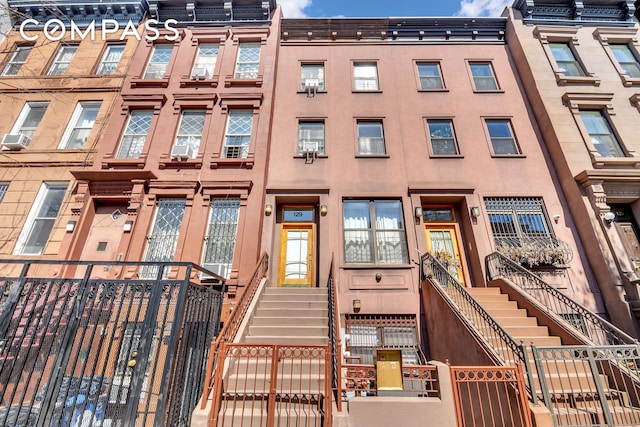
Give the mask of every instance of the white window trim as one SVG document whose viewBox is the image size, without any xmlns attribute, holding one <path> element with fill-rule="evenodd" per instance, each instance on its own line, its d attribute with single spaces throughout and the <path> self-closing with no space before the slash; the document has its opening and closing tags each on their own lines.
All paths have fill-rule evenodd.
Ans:
<svg viewBox="0 0 640 427">
<path fill-rule="evenodd" d="M 200 41 L 198 45 L 195 58 L 193 64 L 193 68 L 206 68 L 210 73 L 207 79 L 213 79 L 216 74 L 218 67 L 218 62 L 220 55 L 221 45 L 220 47 L 220 42 L 212 42 Z M 199 61 L 203 58 L 212 58 L 208 56 L 201 56 L 200 54 L 202 45 L 217 45 L 218 51 L 215 57 L 215 60 L 212 65 L 210 64 L 200 64 Z"/>
<path fill-rule="evenodd" d="M 254 109 L 242 108 L 234 108 L 228 110 L 226 121 L 224 137 L 222 146 L 222 150 L 221 157 L 227 159 L 246 159 L 249 157 L 250 151 L 252 145 L 255 125 L 255 120 L 256 112 Z M 229 128 L 231 121 L 231 117 L 237 113 L 249 113 L 252 115 L 251 122 L 251 130 L 249 134 L 229 134 Z M 247 156 L 235 157 L 227 157 L 227 147 L 244 147 L 247 146 Z M 227 138 L 235 136 L 248 136 L 250 141 L 245 145 L 227 145 Z"/>
<path fill-rule="evenodd" d="M 14 251 L 14 255 L 41 255 L 44 250 L 44 246 L 42 251 L 33 253 L 24 252 L 26 242 L 31 234 L 32 229 L 37 213 L 40 209 L 50 189 L 56 187 L 65 187 L 65 198 L 68 187 L 68 182 L 43 182 L 30 209 L 29 213 L 18 238 Z M 55 221 L 57 221 L 63 206 L 62 204 L 54 222 L 54 226 L 51 231 L 53 233 L 55 226 Z M 49 237 L 50 240 L 51 235 Z"/>
<path fill-rule="evenodd" d="M 22 109 L 11 130 L 9 134 L 19 134 L 22 127 L 26 119 L 32 108 L 37 107 L 41 107 L 48 108 L 49 102 L 47 101 L 38 101 L 34 102 L 26 102 Z M 37 127 L 34 133 L 37 132 Z M 38 123 L 38 127 L 41 125 Z"/>
<path fill-rule="evenodd" d="M 176 132 L 173 142 L 173 146 L 185 146 L 188 144 L 179 144 L 178 138 L 185 135 L 193 137 L 198 134 L 181 134 L 180 131 L 185 115 L 185 113 L 201 113 L 203 117 L 203 127 L 199 135 L 198 150 L 194 150 L 193 154 L 191 158 L 196 158 L 202 148 L 205 128 L 207 124 L 207 111 L 203 109 L 185 109 L 180 112 L 180 118 Z"/>
<path fill-rule="evenodd" d="M 10 59 L 4 64 L 4 66 L 1 76 L 16 76 L 22 69 L 29 55 L 28 54 L 26 59 L 21 62 L 15 61 L 16 58 L 21 51 L 26 50 L 32 51 L 33 45 L 19 45 L 15 47 Z M 7 74 L 8 70 L 10 69 L 12 65 L 16 65 L 20 63 L 20 67 L 15 74 Z"/>
<path fill-rule="evenodd" d="M 380 74 L 378 68 L 378 60 L 359 60 L 352 62 L 352 87 L 354 92 L 381 92 L 380 78 Z M 373 66 L 375 71 L 375 75 L 376 89 L 360 89 L 356 87 L 356 81 L 358 78 L 356 75 L 356 70 L 360 66 Z"/>
<path fill-rule="evenodd" d="M 518 158 L 525 157 L 517 137 L 516 132 L 514 128 L 513 122 L 511 117 L 496 117 L 489 116 L 485 117 L 482 117 L 484 129 L 491 152 L 492 157 L 507 158 Z M 489 130 L 488 121 L 502 121 L 506 122 L 509 128 L 511 134 L 511 138 L 518 153 L 506 154 L 496 153 L 494 149 L 493 139 Z"/>
<path fill-rule="evenodd" d="M 75 57 L 76 52 L 77 54 L 78 46 L 76 45 L 61 45 L 56 54 L 55 58 L 50 65 L 46 75 L 53 76 L 61 76 L 65 74 L 68 70 L 69 66 Z M 73 48 L 74 50 L 73 54 L 69 61 L 61 61 L 61 57 L 66 48 Z M 53 72 L 56 65 L 59 64 L 63 64 L 66 63 L 67 65 L 63 73 L 59 74 L 58 73 L 54 74 Z"/>
<path fill-rule="evenodd" d="M 175 46 L 170 44 L 157 44 L 153 46 L 142 76 L 142 79 L 147 80 L 161 80 L 166 78 L 169 71 L 170 66 L 172 59 L 174 55 Z M 155 53 L 158 47 L 165 48 L 171 48 L 171 53 L 167 62 L 154 62 L 153 59 Z M 149 72 L 149 68 L 153 63 L 162 64 L 166 64 L 164 71 L 162 76 L 158 77 L 148 77 L 147 74 Z"/>
<path fill-rule="evenodd" d="M 260 41 L 251 41 L 247 40 L 245 41 L 239 41 L 234 69 L 233 78 L 243 80 L 256 80 L 260 78 L 261 73 L 260 73 L 263 53 L 262 44 Z M 253 61 L 240 61 L 240 56 L 243 45 L 246 47 L 250 45 L 258 46 L 259 51 L 258 58 L 257 62 Z M 257 64 L 255 76 L 251 77 L 243 77 L 239 75 L 239 66 L 244 64 Z"/>
<path fill-rule="evenodd" d="M 126 47 L 124 44 L 117 44 L 113 43 L 115 44 L 110 44 L 106 47 L 95 74 L 102 75 L 111 75 L 116 74 L 117 69 L 123 54 Z M 120 56 L 116 65 L 114 72 L 106 74 L 100 72 L 104 64 L 107 63 L 106 59 L 110 52 L 110 50 L 115 47 L 122 47 L 123 51 Z M 112 63 L 115 61 L 108 61 L 108 63 Z"/>
<path fill-rule="evenodd" d="M 316 92 L 326 92 L 326 78 L 325 74 L 326 72 L 325 61 L 305 61 L 300 62 L 299 68 L 300 72 L 299 76 L 300 78 L 300 83 L 298 87 L 298 92 L 307 92 L 307 89 L 303 87 L 305 80 L 302 76 L 304 67 L 318 67 L 322 69 L 322 78 L 318 77 L 319 84 Z"/>
<path fill-rule="evenodd" d="M 86 107 L 91 106 L 96 106 L 100 109 L 101 103 L 100 101 L 81 101 L 76 104 L 74 111 L 57 148 L 60 149 L 77 149 L 75 148 L 68 148 L 69 140 L 70 137 L 77 125 L 80 116 Z M 95 124 L 95 120 L 92 126 L 92 129 Z M 83 147 L 79 148 L 82 149 Z"/>
</svg>

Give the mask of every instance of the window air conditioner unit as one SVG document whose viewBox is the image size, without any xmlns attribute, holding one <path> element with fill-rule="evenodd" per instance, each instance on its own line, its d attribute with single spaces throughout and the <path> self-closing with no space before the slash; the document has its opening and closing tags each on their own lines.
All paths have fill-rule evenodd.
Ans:
<svg viewBox="0 0 640 427">
<path fill-rule="evenodd" d="M 319 149 L 319 145 L 317 141 L 305 141 L 303 144 L 303 151 L 306 153 L 317 153 Z"/>
<path fill-rule="evenodd" d="M 21 150 L 27 147 L 31 140 L 28 136 L 21 134 L 5 134 L 1 142 L 1 146 L 10 150 Z"/>
<path fill-rule="evenodd" d="M 175 145 L 172 149 L 171 154 L 171 158 L 175 160 L 181 161 L 190 160 L 193 156 L 193 151 L 192 147 L 185 145 Z"/>
<path fill-rule="evenodd" d="M 319 85 L 319 79 L 305 79 L 305 88 L 308 89 L 318 89 Z"/>
<path fill-rule="evenodd" d="M 228 264 L 208 263 L 202 263 L 202 267 L 224 278 L 230 273 L 230 267 Z M 210 279 L 214 277 L 202 272 L 201 275 L 201 279 Z"/>
<path fill-rule="evenodd" d="M 201 80 L 205 80 L 209 78 L 208 70 L 206 68 L 202 67 L 193 67 L 191 73 L 191 79 L 197 81 Z"/>
</svg>

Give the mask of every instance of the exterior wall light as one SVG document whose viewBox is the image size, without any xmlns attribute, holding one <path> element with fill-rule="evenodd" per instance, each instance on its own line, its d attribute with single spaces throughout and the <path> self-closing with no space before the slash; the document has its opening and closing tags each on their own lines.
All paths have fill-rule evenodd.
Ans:
<svg viewBox="0 0 640 427">
<path fill-rule="evenodd" d="M 352 304 L 354 313 L 358 313 L 360 311 L 361 307 L 361 303 L 360 299 L 353 299 Z"/>
<path fill-rule="evenodd" d="M 609 211 L 610 212 L 606 212 L 603 217 L 606 224 L 609 225 L 615 220 L 616 216 L 617 215 L 613 212 Z"/>
<path fill-rule="evenodd" d="M 321 216 L 326 216 L 328 212 L 328 210 L 327 205 L 321 205 L 320 208 L 320 212 Z"/>
<path fill-rule="evenodd" d="M 419 206 L 414 208 L 414 216 L 417 218 L 422 218 L 423 214 L 423 212 L 422 207 Z"/>
<path fill-rule="evenodd" d="M 266 216 L 270 216 L 271 215 L 273 210 L 272 205 L 269 204 L 265 206 L 265 210 L 264 212 Z"/>
<path fill-rule="evenodd" d="M 133 222 L 132 220 L 128 220 L 124 222 L 123 231 L 126 232 L 131 232 L 133 227 Z"/>
<path fill-rule="evenodd" d="M 470 210 L 471 216 L 475 219 L 479 217 L 480 215 L 480 208 L 476 206 L 474 206 L 470 208 Z"/>
<path fill-rule="evenodd" d="M 65 229 L 66 229 L 66 232 L 73 232 L 75 229 L 77 222 L 78 221 L 72 220 L 67 222 Z"/>
</svg>

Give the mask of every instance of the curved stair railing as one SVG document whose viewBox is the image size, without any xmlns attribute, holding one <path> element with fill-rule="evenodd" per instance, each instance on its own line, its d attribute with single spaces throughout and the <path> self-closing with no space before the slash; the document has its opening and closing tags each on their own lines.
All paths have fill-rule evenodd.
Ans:
<svg viewBox="0 0 640 427">
<path fill-rule="evenodd" d="M 533 404 L 537 405 L 538 398 L 537 393 L 532 391 L 538 388 L 533 386 L 534 382 L 531 366 L 524 343 L 518 343 L 481 305 L 435 256 L 426 252 L 421 258 L 421 280 L 434 279 L 433 286 L 459 315 L 470 331 L 475 332 L 490 347 L 490 351 L 497 356 L 504 365 L 512 365 L 521 363 L 527 375 L 527 391 Z"/>
</svg>

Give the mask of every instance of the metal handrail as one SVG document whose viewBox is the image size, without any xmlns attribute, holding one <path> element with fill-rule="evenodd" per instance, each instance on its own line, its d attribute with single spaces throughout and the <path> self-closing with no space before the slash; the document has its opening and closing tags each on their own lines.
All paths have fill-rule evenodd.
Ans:
<svg viewBox="0 0 640 427">
<path fill-rule="evenodd" d="M 267 253 L 263 252 L 257 264 L 251 279 L 235 307 L 235 308 L 228 318 L 220 332 L 211 346 L 205 379 L 203 394 L 201 405 L 201 409 L 205 409 L 208 398 L 215 385 L 214 380 L 216 374 L 216 370 L 221 368 L 216 363 L 222 344 L 228 342 L 232 342 L 235 337 L 242 322 L 249 306 L 254 297 L 261 279 L 264 278 L 268 269 L 268 263 L 269 257 Z"/>
<path fill-rule="evenodd" d="M 546 282 L 538 276 L 498 252 L 494 252 L 485 258 L 488 279 L 505 278 L 512 284 L 532 298 L 544 311 L 560 319 L 562 325 L 569 326 L 586 344 L 613 345 L 629 344 L 638 345 L 638 341 L 581 304 L 567 296 Z"/>
<path fill-rule="evenodd" d="M 438 286 L 432 281 L 435 288 L 460 316 L 459 316 L 471 331 L 477 331 L 491 349 L 506 366 L 516 363 L 522 363 L 527 374 L 528 381 L 527 390 L 533 403 L 537 405 L 537 397 L 535 390 L 533 376 L 525 345 L 516 341 L 480 304 L 437 258 L 431 254 L 425 253 L 421 258 L 421 272 L 422 280 L 435 278 Z"/>
<path fill-rule="evenodd" d="M 339 331 L 340 325 L 337 290 L 334 276 L 335 272 L 334 263 L 334 257 L 332 253 L 330 269 L 327 287 L 328 287 L 329 325 L 332 365 L 332 388 L 338 411 L 342 412 L 342 356 L 341 339 Z"/>
</svg>

